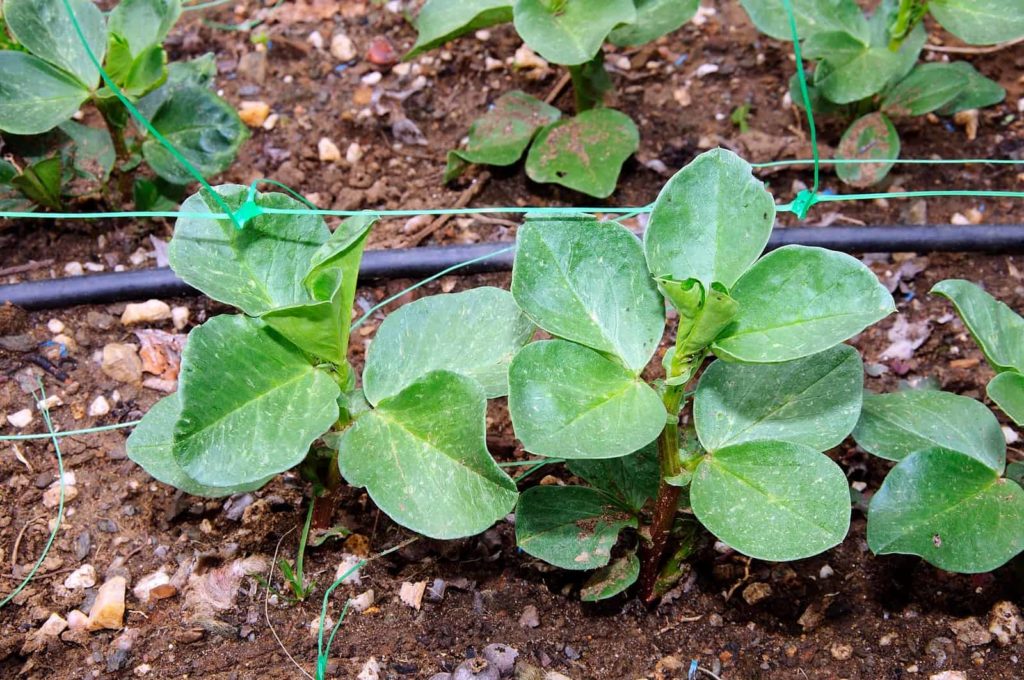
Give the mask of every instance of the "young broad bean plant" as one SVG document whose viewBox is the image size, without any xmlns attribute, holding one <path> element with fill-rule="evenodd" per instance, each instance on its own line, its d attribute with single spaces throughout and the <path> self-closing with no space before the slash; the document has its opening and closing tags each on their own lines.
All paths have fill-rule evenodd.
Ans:
<svg viewBox="0 0 1024 680">
<path fill-rule="evenodd" d="M 605 68 L 602 46 L 606 40 L 621 47 L 646 44 L 682 26 L 697 11 L 698 0 L 428 0 L 414 22 L 419 35 L 406 60 L 463 35 L 488 26 L 511 22 L 524 42 L 548 61 L 568 67 L 574 89 L 576 116 L 564 119 L 560 110 L 518 90 L 497 98 L 492 109 L 471 125 L 466 148 L 449 151 L 445 182 L 455 179 L 471 164 L 514 165 L 526 151 L 525 173 L 535 182 L 557 184 L 603 199 L 614 191 L 623 162 L 638 149 L 639 137 L 636 126 L 627 114 L 602 106 L 605 94 L 614 86 Z"/>
<path fill-rule="evenodd" d="M 839 142 L 835 158 L 847 160 L 880 160 L 876 163 L 836 165 L 837 174 L 843 182 L 855 187 L 867 187 L 882 181 L 891 168 L 900 151 L 900 140 L 892 119 L 935 113 L 945 116 L 993 105 L 1004 100 L 1005 90 L 965 61 L 917 63 L 927 36 L 921 21 L 928 11 L 944 28 L 970 44 L 989 44 L 1024 36 L 1024 1 L 1013 0 L 883 0 L 869 17 L 851 0 L 792 0 L 791 4 L 804 58 L 817 63 L 807 86 L 813 112 L 839 115 L 854 119 Z M 776 39 L 788 41 L 794 39 L 783 0 L 741 0 L 757 29 Z M 792 99 L 803 107 L 803 98 L 796 75 L 790 85 Z"/>
<path fill-rule="evenodd" d="M 0 206 L 27 209 L 36 205 L 57 209 L 69 198 L 98 194 L 108 199 L 112 172 L 118 201 L 128 200 L 133 193 L 137 209 L 154 209 L 176 204 L 185 190 L 181 187 L 194 179 L 168 149 L 146 128 L 131 128 L 129 111 L 105 80 L 89 55 L 86 43 L 114 85 L 151 121 L 152 126 L 207 178 L 228 168 L 249 132 L 232 107 L 209 89 L 215 72 L 212 54 L 192 62 L 169 63 L 162 42 L 181 14 L 180 0 L 123 0 L 106 15 L 90 0 L 4 0 L 0 6 L 6 31 L 0 41 L 0 125 L 7 157 L 0 161 Z M 155 180 L 139 179 L 132 188 L 130 173 L 144 161 L 157 176 Z M 84 120 L 101 119 L 105 127 L 95 127 L 74 121 L 83 110 Z"/>
</svg>

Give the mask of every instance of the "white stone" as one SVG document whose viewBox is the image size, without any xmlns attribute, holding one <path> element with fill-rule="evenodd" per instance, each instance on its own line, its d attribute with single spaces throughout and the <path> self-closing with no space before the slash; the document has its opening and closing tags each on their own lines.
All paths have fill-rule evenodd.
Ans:
<svg viewBox="0 0 1024 680">
<path fill-rule="evenodd" d="M 88 625 L 88 617 L 82 612 L 76 609 L 69 612 L 67 620 L 69 628 L 72 630 L 85 630 Z"/>
<path fill-rule="evenodd" d="M 396 64 L 396 65 L 392 67 L 392 73 L 401 77 L 407 76 L 411 73 L 412 69 L 412 64 L 405 62 Z"/>
<path fill-rule="evenodd" d="M 58 344 L 64 345 L 67 351 L 70 352 L 77 350 L 77 345 L 76 341 L 65 333 L 62 333 L 54 336 L 53 341 Z"/>
<path fill-rule="evenodd" d="M 348 147 L 346 151 L 345 158 L 348 163 L 353 165 L 359 162 L 363 157 L 363 151 L 360 145 L 353 141 Z"/>
<path fill-rule="evenodd" d="M 967 680 L 967 676 L 965 672 L 959 671 L 945 671 L 928 676 L 930 680 Z"/>
<path fill-rule="evenodd" d="M 69 276 L 80 276 L 84 274 L 84 269 L 81 263 L 76 261 L 72 261 L 67 263 L 64 268 L 64 273 Z"/>
<path fill-rule="evenodd" d="M 125 610 L 125 593 L 127 582 L 125 578 L 120 576 L 115 576 L 107 581 L 100 587 L 95 600 L 89 612 L 88 629 L 92 630 L 109 629 L 116 630 L 123 627 L 123 618 Z"/>
<path fill-rule="evenodd" d="M 133 670 L 136 675 L 142 676 L 146 675 L 151 672 L 152 668 L 150 664 L 144 663 L 138 666 Z"/>
<path fill-rule="evenodd" d="M 100 272 L 105 271 L 106 268 L 103 264 L 90 262 L 87 262 L 82 265 L 86 271 L 93 272 Z"/>
<path fill-rule="evenodd" d="M 403 582 L 400 588 L 399 596 L 402 603 L 414 609 L 419 610 L 422 604 L 422 600 L 428 583 L 425 581 L 415 583 L 407 582 Z"/>
<path fill-rule="evenodd" d="M 68 622 L 58 614 L 54 612 L 50 615 L 37 632 L 40 637 L 55 638 L 68 627 Z"/>
<path fill-rule="evenodd" d="M 324 40 L 322 36 L 319 31 L 312 31 L 307 38 L 307 42 L 309 42 L 315 49 L 319 50 L 323 50 L 324 46 Z"/>
<path fill-rule="evenodd" d="M 190 312 L 189 308 L 182 306 L 176 306 L 171 309 L 171 317 L 174 328 L 179 331 L 183 330 L 187 324 L 190 318 Z"/>
<path fill-rule="evenodd" d="M 715 64 L 705 63 L 707 64 L 703 64 L 697 68 L 695 73 L 696 77 L 701 78 L 714 73 L 718 72 L 720 67 Z"/>
<path fill-rule="evenodd" d="M 45 399 L 37 401 L 36 404 L 37 409 L 41 412 L 51 410 L 64 404 L 62 400 L 58 395 L 50 395 Z"/>
<path fill-rule="evenodd" d="M 335 581 L 344 577 L 343 584 L 355 585 L 357 586 L 361 584 L 360 570 L 351 571 L 362 561 L 360 557 L 350 553 L 343 553 L 341 562 L 336 570 Z"/>
<path fill-rule="evenodd" d="M 370 608 L 374 602 L 374 591 L 370 589 L 360 595 L 352 599 L 350 603 L 350 608 L 357 612 L 363 612 Z"/>
<path fill-rule="evenodd" d="M 332 38 L 330 46 L 330 52 L 333 57 L 341 62 L 347 62 L 355 59 L 357 55 L 356 50 L 352 41 L 348 36 L 343 33 L 336 33 Z"/>
<path fill-rule="evenodd" d="M 1008 426 L 1002 426 L 1002 430 L 1005 440 L 1008 445 L 1012 445 L 1016 443 L 1019 439 L 1019 434 L 1012 428 Z"/>
<path fill-rule="evenodd" d="M 824 580 L 829 578 L 834 575 L 834 571 L 830 565 L 826 564 L 821 567 L 819 571 L 819 578 Z"/>
<path fill-rule="evenodd" d="M 361 82 L 365 85 L 375 85 L 381 82 L 382 78 L 382 74 L 378 71 L 373 71 L 361 77 Z"/>
<path fill-rule="evenodd" d="M 525 44 L 516 50 L 514 57 L 514 67 L 521 69 L 544 69 L 548 68 L 548 62 L 539 56 Z"/>
<path fill-rule="evenodd" d="M 65 324 L 58 319 L 55 318 L 48 321 L 47 326 L 50 332 L 54 334 L 58 334 L 62 333 L 65 329 Z"/>
<path fill-rule="evenodd" d="M 90 564 L 86 564 L 73 571 L 63 582 L 64 587 L 72 590 L 90 588 L 94 586 L 97 580 L 95 568 Z"/>
<path fill-rule="evenodd" d="M 380 676 L 380 666 L 375 658 L 371 657 L 363 666 L 357 677 L 357 680 L 379 680 Z"/>
<path fill-rule="evenodd" d="M 98 395 L 92 402 L 88 408 L 87 414 L 91 417 L 97 417 L 106 415 L 110 412 L 111 408 L 109 403 L 103 395 Z"/>
<path fill-rule="evenodd" d="M 151 323 L 166 320 L 171 318 L 171 310 L 169 305 L 161 300 L 152 299 L 142 303 L 131 303 L 126 306 L 121 318 L 121 324 L 128 325 L 143 323 Z"/>
<path fill-rule="evenodd" d="M 170 578 L 168 574 L 162 570 L 158 570 L 145 576 L 143 576 L 133 588 L 132 592 L 136 600 L 143 603 L 149 602 L 152 589 L 170 583 Z"/>
<path fill-rule="evenodd" d="M 42 499 L 44 507 L 52 509 L 58 507 L 60 503 L 60 497 L 61 487 L 58 482 L 54 482 L 44 491 Z M 65 505 L 77 497 L 77 488 L 73 483 L 69 484 L 67 482 L 64 486 L 64 499 Z"/>
<path fill-rule="evenodd" d="M 485 70 L 490 72 L 502 70 L 504 67 L 504 62 L 498 59 L 489 56 L 485 56 Z"/>
<path fill-rule="evenodd" d="M 320 162 L 338 162 L 341 158 L 341 153 L 335 143 L 326 137 L 322 137 L 318 142 L 318 153 Z"/>
<path fill-rule="evenodd" d="M 28 426 L 33 420 L 33 412 L 29 409 L 23 409 L 19 411 L 5 416 L 9 424 L 17 428 L 23 428 Z"/>
<path fill-rule="evenodd" d="M 475 32 L 474 37 L 483 42 L 490 40 L 492 34 L 489 30 L 482 29 Z"/>
</svg>

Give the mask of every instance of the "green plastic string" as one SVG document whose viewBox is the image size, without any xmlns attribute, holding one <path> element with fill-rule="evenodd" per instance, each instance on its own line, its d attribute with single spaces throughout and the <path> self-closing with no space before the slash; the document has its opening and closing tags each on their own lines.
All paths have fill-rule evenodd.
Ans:
<svg viewBox="0 0 1024 680">
<path fill-rule="evenodd" d="M 213 8 L 227 4 L 234 0 L 209 0 L 211 1 L 182 6 L 182 11 L 195 11 Z"/>
<path fill-rule="evenodd" d="M 815 196 L 819 188 L 820 174 L 820 160 L 816 132 L 816 127 L 805 74 L 798 30 L 791 0 L 782 0 L 786 12 L 793 40 L 799 86 L 804 104 L 808 122 L 813 160 L 813 188 L 801 191 L 791 205 L 793 210 L 801 220 L 805 219 L 808 212 L 815 203 Z"/>
<path fill-rule="evenodd" d="M 170 143 L 132 103 L 124 94 L 105 70 L 89 44 L 70 4 L 70 0 L 61 0 L 71 20 L 74 29 L 91 62 L 99 72 L 103 81 L 136 119 L 140 122 L 198 182 L 212 193 L 215 201 L 225 212 L 237 228 L 241 229 L 243 225 L 235 216 L 235 214 L 226 203 L 193 165 Z"/>
<path fill-rule="evenodd" d="M 1024 160 L 1002 159 L 905 159 L 901 158 L 893 159 L 835 159 L 802 159 L 784 160 L 756 163 L 751 163 L 751 168 L 760 169 L 817 163 L 821 165 L 843 165 L 880 164 L 935 165 L 957 165 L 982 164 L 1005 165 L 1024 165 Z"/>
<path fill-rule="evenodd" d="M 54 436 L 61 437 L 66 437 L 89 434 L 132 427 L 139 424 L 141 420 L 76 430 L 32 434 L 14 435 L 6 435 L 0 436 L 0 441 L 16 441 L 33 440 L 50 438 Z"/>
<path fill-rule="evenodd" d="M 45 388 L 41 380 L 37 378 L 41 397 L 38 401 L 43 404 L 42 409 L 44 421 L 49 431 L 49 436 L 52 440 L 58 464 L 59 482 L 59 493 L 58 514 L 53 528 L 42 552 L 30 571 L 14 590 L 0 602 L 0 610 L 11 602 L 32 580 L 44 561 L 52 546 L 60 527 L 64 514 L 65 492 L 64 467 L 59 442 L 51 420 L 48 407 L 45 406 L 46 396 Z"/>
</svg>

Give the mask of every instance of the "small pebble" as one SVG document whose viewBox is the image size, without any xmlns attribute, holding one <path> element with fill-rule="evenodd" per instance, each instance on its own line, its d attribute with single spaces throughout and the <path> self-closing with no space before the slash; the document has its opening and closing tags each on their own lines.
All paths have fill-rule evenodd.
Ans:
<svg viewBox="0 0 1024 680">
<path fill-rule="evenodd" d="M 826 564 L 821 567 L 819 571 L 819 578 L 824 580 L 829 578 L 834 575 L 834 570 L 830 565 Z"/>
<path fill-rule="evenodd" d="M 343 33 L 336 33 L 332 38 L 330 46 L 330 52 L 332 56 L 340 62 L 344 63 L 354 60 L 357 55 L 355 48 L 351 39 Z"/>
<path fill-rule="evenodd" d="M 72 261 L 67 263 L 64 268 L 64 273 L 68 276 L 82 276 L 84 273 L 84 269 L 81 263 L 76 261 Z"/>
<path fill-rule="evenodd" d="M 17 428 L 24 428 L 31 424 L 34 415 L 30 409 L 23 409 L 21 410 L 7 415 L 6 418 L 9 424 Z"/>
<path fill-rule="evenodd" d="M 131 303 L 126 306 L 121 318 L 121 323 L 125 326 L 142 323 L 151 323 L 171 319 L 171 310 L 168 304 L 155 298 L 142 303 Z"/>
<path fill-rule="evenodd" d="M 379 680 L 380 676 L 380 665 L 374 657 L 372 657 L 366 661 L 357 677 L 357 680 Z"/>
<path fill-rule="evenodd" d="M 374 591 L 370 589 L 351 600 L 350 607 L 353 611 L 360 612 L 364 612 L 372 606 L 374 602 Z"/>
<path fill-rule="evenodd" d="M 370 44 L 367 55 L 367 60 L 376 65 L 385 66 L 393 65 L 399 61 L 398 54 L 387 38 L 379 37 L 373 39 Z"/>
<path fill-rule="evenodd" d="M 498 669 L 499 673 L 503 675 L 510 674 L 514 668 L 516 659 L 519 655 L 519 651 L 505 644 L 489 644 L 483 648 L 482 655 L 486 660 Z"/>
<path fill-rule="evenodd" d="M 242 101 L 238 110 L 238 115 L 247 126 L 251 128 L 261 127 L 270 115 L 270 105 L 263 101 Z"/>
<path fill-rule="evenodd" d="M 417 610 L 421 609 L 422 602 L 427 584 L 426 580 L 417 583 L 403 582 L 400 588 L 399 598 L 406 605 Z"/>
<path fill-rule="evenodd" d="M 536 628 L 540 625 L 537 607 L 533 605 L 528 605 L 524 608 L 519 620 L 519 625 L 524 628 Z"/>
<path fill-rule="evenodd" d="M 836 643 L 831 646 L 830 652 L 833 658 L 842 661 L 850 659 L 853 653 L 853 649 L 850 645 L 842 643 Z"/>
<path fill-rule="evenodd" d="M 109 403 L 103 395 L 98 395 L 93 401 L 88 408 L 87 414 L 91 417 L 98 417 L 106 415 L 110 412 L 111 408 Z"/>
<path fill-rule="evenodd" d="M 63 582 L 64 587 L 72 590 L 90 588 L 94 586 L 97 580 L 95 568 L 90 564 L 86 564 L 73 571 Z"/>
<path fill-rule="evenodd" d="M 331 163 L 340 161 L 341 157 L 340 151 L 334 142 L 323 136 L 318 143 L 318 154 L 320 162 Z"/>
<path fill-rule="evenodd" d="M 373 71 L 368 73 L 361 77 L 360 81 L 365 85 L 371 86 L 380 83 L 382 79 L 382 74 L 378 71 Z"/>
<path fill-rule="evenodd" d="M 696 77 L 701 78 L 719 71 L 720 67 L 715 64 L 705 63 L 707 64 L 703 64 L 697 68 L 695 73 Z"/>
<path fill-rule="evenodd" d="M 60 334 L 64 332 L 65 328 L 65 324 L 58 319 L 52 319 L 47 322 L 47 327 L 50 332 L 54 334 Z"/>
<path fill-rule="evenodd" d="M 452 675 L 452 680 L 499 680 L 500 676 L 498 669 L 483 657 L 476 657 L 463 662 L 458 666 Z"/>
<path fill-rule="evenodd" d="M 307 42 L 311 45 L 317 50 L 323 50 L 324 46 L 324 40 L 322 36 L 319 31 L 312 31 L 307 38 Z"/>
<path fill-rule="evenodd" d="M 105 345 L 102 351 L 101 370 L 109 377 L 119 382 L 128 383 L 140 383 L 142 378 L 142 363 L 138 353 L 138 346 L 128 343 L 110 343 Z"/>
<path fill-rule="evenodd" d="M 188 323 L 190 318 L 190 312 L 189 308 L 182 306 L 176 306 L 171 309 L 171 317 L 174 328 L 179 331 L 183 330 Z"/>
<path fill-rule="evenodd" d="M 1002 426 L 1002 431 L 1007 445 L 1013 445 L 1019 441 L 1019 434 L 1012 428 L 1008 426 Z"/>
<path fill-rule="evenodd" d="M 125 609 L 125 593 L 127 582 L 123 576 L 115 576 L 103 584 L 98 591 L 95 601 L 90 609 L 88 626 L 88 630 L 112 629 L 116 630 L 122 628 Z"/>
<path fill-rule="evenodd" d="M 348 147 L 346 151 L 345 158 L 348 163 L 354 165 L 360 162 L 363 157 L 363 151 L 361 146 L 357 142 L 352 142 Z"/>
</svg>

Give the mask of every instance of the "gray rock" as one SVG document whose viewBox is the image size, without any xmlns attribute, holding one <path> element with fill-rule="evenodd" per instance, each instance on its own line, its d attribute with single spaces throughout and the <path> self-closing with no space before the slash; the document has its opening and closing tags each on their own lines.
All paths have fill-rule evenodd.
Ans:
<svg viewBox="0 0 1024 680">
<path fill-rule="evenodd" d="M 514 668 L 516 660 L 519 655 L 519 651 L 505 644 L 490 644 L 482 649 L 482 656 L 490 663 L 497 668 L 500 674 L 504 676 L 510 674 Z"/>
<path fill-rule="evenodd" d="M 452 680 L 500 680 L 501 675 L 497 667 L 489 662 L 482 656 L 467 660 L 458 666 L 452 676 Z"/>
</svg>

